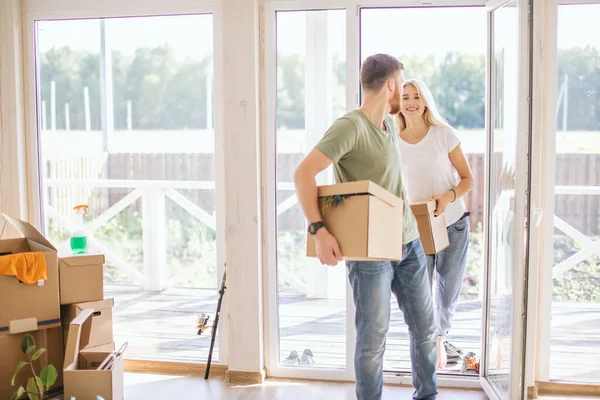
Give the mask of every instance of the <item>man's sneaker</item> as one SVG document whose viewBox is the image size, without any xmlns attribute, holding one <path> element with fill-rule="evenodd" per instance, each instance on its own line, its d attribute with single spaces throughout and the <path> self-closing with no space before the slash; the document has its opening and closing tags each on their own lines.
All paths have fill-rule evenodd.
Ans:
<svg viewBox="0 0 600 400">
<path fill-rule="evenodd" d="M 446 348 L 448 349 L 448 348 L 462 356 L 464 354 L 464 350 L 463 349 L 458 347 L 447 341 L 445 341 Z"/>
<path fill-rule="evenodd" d="M 480 366 L 479 360 L 474 352 L 470 352 L 464 357 L 461 372 L 461 373 L 466 374 L 479 374 Z"/>
<path fill-rule="evenodd" d="M 445 340 L 444 345 L 446 350 L 447 358 L 447 362 L 450 363 L 455 363 L 459 361 L 461 357 L 459 353 L 451 347 L 451 345 L 446 341 Z"/>
<path fill-rule="evenodd" d="M 291 366 L 299 365 L 300 363 L 300 359 L 297 352 L 294 349 L 284 361 L 283 359 L 282 365 Z"/>
<path fill-rule="evenodd" d="M 315 364 L 312 351 L 309 349 L 305 349 L 300 361 L 300 365 L 307 366 L 311 366 L 315 365 Z"/>
</svg>

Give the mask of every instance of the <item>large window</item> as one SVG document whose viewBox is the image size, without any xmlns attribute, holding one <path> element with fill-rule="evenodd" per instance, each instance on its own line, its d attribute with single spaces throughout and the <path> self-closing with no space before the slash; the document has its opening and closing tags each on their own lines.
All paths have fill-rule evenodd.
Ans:
<svg viewBox="0 0 600 400">
<path fill-rule="evenodd" d="M 485 139 L 485 63 L 486 41 L 486 16 L 484 7 L 426 7 L 422 8 L 385 8 L 365 9 L 361 10 L 361 62 L 370 55 L 381 52 L 390 54 L 398 58 L 405 66 L 405 78 L 422 80 L 430 89 L 441 113 L 458 132 L 462 147 L 472 168 L 475 179 L 475 189 L 466 196 L 467 207 L 471 213 L 471 230 L 467 270 L 454 323 L 449 335 L 450 342 L 467 352 L 472 351 L 479 354 L 481 334 L 481 287 L 483 275 L 484 167 Z M 386 370 L 410 370 L 408 331 L 395 299 L 391 300 L 392 314 L 384 364 Z M 462 362 L 448 363 L 444 373 L 460 373 Z M 444 34 L 431 34 L 435 31 Z"/>
<path fill-rule="evenodd" d="M 213 15 L 45 21 L 36 22 L 38 81 L 38 108 L 43 210 L 45 233 L 57 246 L 68 247 L 69 232 L 76 226 L 71 209 L 78 204 L 89 204 L 89 215 L 84 218 L 92 247 L 106 254 L 105 297 L 115 298 L 114 327 L 116 343 L 129 342 L 127 357 L 165 360 L 196 361 L 206 359 L 209 337 L 197 335 L 196 318 L 198 313 L 213 313 L 216 306 L 217 266 L 214 127 L 213 122 Z"/>
<path fill-rule="evenodd" d="M 300 161 L 314 146 L 334 120 L 344 114 L 346 109 L 345 75 L 346 71 L 345 10 L 331 10 L 327 11 L 300 11 L 280 12 L 276 13 L 277 63 L 276 135 L 277 229 L 277 272 L 278 280 L 279 364 L 288 367 L 344 368 L 346 364 L 346 269 L 343 263 L 333 268 L 322 266 L 317 259 L 306 258 L 306 221 L 297 202 L 293 182 L 293 174 Z M 330 171 L 326 171 L 318 177 L 319 184 L 334 183 Z"/>
<path fill-rule="evenodd" d="M 553 292 L 550 368 L 550 379 L 584 382 L 600 383 L 600 368 L 597 361 L 600 356 L 600 336 L 598 332 L 598 321 L 600 317 L 600 73 L 600 29 L 597 22 L 600 17 L 600 4 L 590 5 L 558 5 L 558 98 L 557 111 L 554 238 Z"/>
</svg>

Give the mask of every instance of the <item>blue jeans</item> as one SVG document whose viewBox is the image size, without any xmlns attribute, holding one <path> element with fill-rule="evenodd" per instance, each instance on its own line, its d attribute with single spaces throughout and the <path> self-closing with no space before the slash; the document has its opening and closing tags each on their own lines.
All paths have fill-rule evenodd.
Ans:
<svg viewBox="0 0 600 400">
<path fill-rule="evenodd" d="M 437 273 L 437 281 L 435 301 L 437 333 L 438 337 L 445 337 L 451 328 L 453 319 L 456 312 L 456 306 L 460 297 L 461 288 L 466 269 L 469 240 L 470 223 L 468 217 L 465 217 L 447 228 L 450 245 L 439 253 L 435 255 L 427 255 L 427 264 L 430 281 L 433 282 L 434 268 Z"/>
<path fill-rule="evenodd" d="M 437 395 L 437 385 L 436 362 L 437 358 L 434 313 L 430 283 L 427 273 L 426 260 L 421 243 L 419 239 L 403 246 L 403 261 L 347 261 L 350 282 L 353 289 L 353 297 L 356 308 L 355 321 L 357 336 L 355 355 L 356 390 L 358 400 L 378 400 L 382 398 L 383 375 L 383 359 L 390 319 L 390 301 L 392 291 L 396 297 L 409 329 L 413 385 L 416 389 L 413 394 L 413 399 L 422 399 L 435 400 Z"/>
</svg>

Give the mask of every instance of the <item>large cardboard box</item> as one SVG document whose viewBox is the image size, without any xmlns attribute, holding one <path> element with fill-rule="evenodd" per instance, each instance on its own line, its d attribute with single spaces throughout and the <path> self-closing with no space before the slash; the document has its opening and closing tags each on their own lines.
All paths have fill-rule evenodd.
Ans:
<svg viewBox="0 0 600 400">
<path fill-rule="evenodd" d="M 445 217 L 444 213 L 436 217 L 434 213 L 437 207 L 435 199 L 430 201 L 418 202 L 411 205 L 411 209 L 417 221 L 421 242 L 423 246 L 425 254 L 432 255 L 440 252 L 449 246 L 449 241 Z"/>
<path fill-rule="evenodd" d="M 2 233 L 9 223 L 23 238 L 0 240 L 0 253 L 15 254 L 34 252 L 40 252 L 45 260 L 47 275 L 47 280 L 39 280 L 37 284 L 23 284 L 14 276 L 0 275 L 0 334 L 12 334 L 56 327 L 60 326 L 59 283 L 57 260 L 57 252 L 50 242 L 30 224 L 11 217 L 1 213 Z"/>
<path fill-rule="evenodd" d="M 113 298 L 92 302 L 81 303 L 64 306 L 62 306 L 62 321 L 65 335 L 64 339 L 65 345 L 68 341 L 68 334 L 71 322 L 86 309 L 93 309 L 93 313 L 91 317 L 91 328 L 89 341 L 87 343 L 87 347 L 93 347 L 113 343 L 113 323 L 112 319 L 114 303 L 114 299 Z"/>
<path fill-rule="evenodd" d="M 403 200 L 370 181 L 351 182 L 318 187 L 319 205 L 322 210 L 322 218 L 328 231 L 337 239 L 344 260 L 402 260 L 403 206 Z M 316 258 L 315 237 L 307 234 L 307 256 Z M 341 196 L 341 204 L 323 207 L 331 196 Z"/>
<path fill-rule="evenodd" d="M 92 251 L 86 254 L 74 255 L 67 249 L 62 249 L 58 252 L 59 262 L 60 292 L 60 301 L 61 305 L 80 303 L 101 300 L 103 299 L 103 268 L 105 261 L 104 255 L 98 252 Z"/>
<path fill-rule="evenodd" d="M 124 400 L 123 365 L 123 354 L 116 356 L 109 369 L 100 369 L 96 367 L 98 360 L 104 360 L 116 353 L 109 348 L 96 350 L 90 349 L 80 351 L 87 348 L 89 342 L 92 322 L 93 309 L 84 309 L 70 324 L 64 364 L 64 396 L 66 400 L 72 397 L 79 399 L 94 399 L 99 395 L 105 400 Z"/>
<path fill-rule="evenodd" d="M 27 357 L 21 352 L 21 341 L 25 334 L 24 333 L 0 336 L 0 399 L 4 400 L 9 398 L 20 385 L 26 387 L 28 379 L 32 376 L 30 368 L 25 367 L 18 373 L 15 387 L 11 386 L 11 380 L 17 365 L 20 361 L 27 361 Z M 47 397 L 51 398 L 63 392 L 63 351 L 62 330 L 59 326 L 58 328 L 47 329 L 30 332 L 30 334 L 34 339 L 37 348 L 45 348 L 46 351 L 38 360 L 34 361 L 34 367 L 37 375 L 39 376 L 41 369 L 48 364 L 53 364 L 58 373 L 58 378 L 56 382 L 50 389 Z"/>
</svg>

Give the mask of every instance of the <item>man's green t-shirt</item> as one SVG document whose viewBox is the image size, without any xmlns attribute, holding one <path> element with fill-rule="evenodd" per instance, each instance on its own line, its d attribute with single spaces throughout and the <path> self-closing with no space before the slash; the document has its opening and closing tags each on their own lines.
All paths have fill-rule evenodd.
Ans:
<svg viewBox="0 0 600 400">
<path fill-rule="evenodd" d="M 336 181 L 338 183 L 365 180 L 369 180 L 373 182 L 404 200 L 404 209 L 403 244 L 410 243 L 419 237 L 415 218 L 407 201 L 402 181 L 398 131 L 393 118 L 388 115 L 384 120 L 386 131 L 377 127 L 359 110 L 355 110 L 336 120 L 315 147 L 333 161 Z"/>
</svg>

